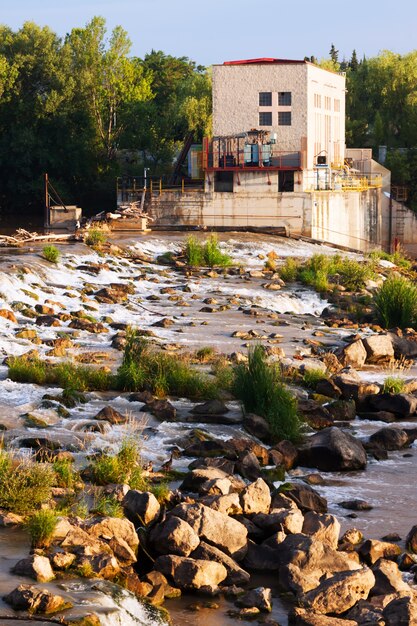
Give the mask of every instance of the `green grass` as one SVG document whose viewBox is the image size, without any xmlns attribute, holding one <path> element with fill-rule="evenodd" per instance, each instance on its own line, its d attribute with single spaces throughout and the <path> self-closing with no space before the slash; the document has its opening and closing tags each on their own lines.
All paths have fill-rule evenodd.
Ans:
<svg viewBox="0 0 417 626">
<path fill-rule="evenodd" d="M 151 491 L 156 498 L 160 504 L 165 504 L 169 500 L 170 492 L 171 494 L 168 483 L 164 482 L 152 484 L 149 485 L 149 491 Z"/>
<path fill-rule="evenodd" d="M 404 253 L 400 250 L 396 250 L 395 252 L 391 254 L 381 250 L 374 250 L 369 254 L 369 258 L 376 266 L 379 260 L 387 260 L 393 263 L 398 267 L 407 270 L 411 269 L 412 265 L 412 261 L 406 257 Z"/>
<path fill-rule="evenodd" d="M 122 443 L 119 451 L 115 454 L 104 454 L 93 461 L 90 467 L 93 482 L 98 485 L 117 484 L 129 484 L 132 489 L 142 489 L 146 486 L 146 482 L 143 476 L 143 471 L 141 463 L 140 452 L 138 443 L 132 439 L 125 439 Z"/>
<path fill-rule="evenodd" d="M 385 380 L 383 385 L 382 392 L 387 393 L 397 394 L 403 392 L 406 384 L 403 378 L 392 376 L 388 376 Z"/>
<path fill-rule="evenodd" d="M 299 270 L 301 263 L 301 261 L 293 257 L 287 257 L 284 262 L 284 264 L 280 267 L 278 271 L 281 278 L 283 280 L 286 282 L 293 282 L 297 280 Z"/>
<path fill-rule="evenodd" d="M 114 496 L 103 494 L 101 494 L 95 501 L 92 509 L 92 513 L 98 514 L 107 517 L 112 517 L 123 518 L 124 516 L 123 508 L 121 504 Z"/>
<path fill-rule="evenodd" d="M 373 265 L 368 262 L 360 262 L 337 254 L 330 256 L 322 254 L 316 254 L 303 263 L 290 257 L 279 270 L 281 278 L 285 281 L 289 282 L 297 280 L 319 292 L 323 292 L 331 290 L 335 284 L 339 284 L 350 291 L 357 291 L 361 289 L 365 286 L 366 281 L 374 276 Z"/>
<path fill-rule="evenodd" d="M 32 514 L 28 520 L 26 526 L 31 538 L 33 548 L 40 548 L 47 547 L 51 541 L 58 517 L 56 512 L 51 509 L 40 509 Z"/>
<path fill-rule="evenodd" d="M 94 228 L 90 230 L 89 229 L 85 242 L 88 246 L 95 247 L 101 247 L 107 240 L 107 236 L 101 229 Z"/>
<path fill-rule="evenodd" d="M 311 389 L 315 390 L 319 382 L 323 380 L 327 379 L 327 374 L 320 369 L 316 368 L 308 369 L 304 372 L 302 379 L 305 386 Z"/>
<path fill-rule="evenodd" d="M 390 276 L 384 283 L 375 296 L 374 301 L 380 325 L 387 329 L 397 327 L 404 329 L 415 326 L 417 322 L 417 286 L 413 283 L 404 277 L 398 276 Z"/>
<path fill-rule="evenodd" d="M 283 384 L 280 379 L 280 371 L 273 365 L 268 364 L 263 347 L 259 345 L 249 351 L 248 363 L 236 366 L 233 390 L 235 395 L 242 403 L 245 411 L 257 414 L 263 417 L 268 421 L 273 439 L 277 441 L 284 439 L 296 441 L 300 438 L 300 431 L 301 421 L 297 411 L 297 400 Z"/>
<path fill-rule="evenodd" d="M 74 463 L 68 460 L 58 460 L 53 462 L 52 466 L 56 476 L 56 486 L 65 488 L 72 489 L 80 482 L 80 477 L 78 472 L 74 468 Z"/>
<path fill-rule="evenodd" d="M 19 460 L 15 459 L 11 454 L 4 450 L 0 450 L 0 507 L 18 514 L 26 514 L 37 509 L 51 498 L 51 490 L 55 482 L 55 475 L 51 467 L 47 464 L 39 463 L 29 459 Z"/>
<path fill-rule="evenodd" d="M 225 267 L 232 265 L 232 260 L 230 256 L 221 252 L 218 241 L 217 236 L 213 234 L 204 242 L 200 242 L 191 234 L 187 239 L 185 245 L 184 252 L 187 264 L 195 267 L 206 266 L 212 267 L 216 266 Z"/>
<path fill-rule="evenodd" d="M 217 396 L 217 388 L 215 382 L 210 380 L 208 376 L 197 371 L 185 356 L 178 355 L 174 356 L 166 353 L 156 351 L 149 347 L 147 341 L 134 330 L 129 329 L 126 336 L 127 341 L 124 351 L 123 360 L 117 374 L 117 387 L 124 391 L 135 391 L 148 390 L 160 397 L 171 395 L 194 398 L 211 398 Z"/>
<path fill-rule="evenodd" d="M 60 256 L 60 252 L 55 246 L 51 245 L 46 245 L 48 246 L 44 246 L 42 252 L 45 259 L 50 262 L 56 264 L 58 263 Z"/>
<path fill-rule="evenodd" d="M 107 371 L 74 364 L 70 362 L 63 362 L 53 365 L 38 358 L 30 359 L 23 357 L 12 357 L 8 363 L 10 379 L 17 382 L 33 383 L 41 385 L 55 384 L 65 389 L 71 389 L 79 391 L 99 390 L 103 391 L 111 388 L 113 384 L 113 377 Z"/>
</svg>

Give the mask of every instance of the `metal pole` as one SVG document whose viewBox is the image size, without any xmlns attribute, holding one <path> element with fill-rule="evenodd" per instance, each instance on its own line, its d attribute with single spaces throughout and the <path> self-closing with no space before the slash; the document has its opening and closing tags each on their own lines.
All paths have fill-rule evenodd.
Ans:
<svg viewBox="0 0 417 626">
<path fill-rule="evenodd" d="M 48 175 L 46 172 L 44 175 L 44 226 L 47 230 L 50 226 L 50 202 L 48 186 Z"/>
</svg>

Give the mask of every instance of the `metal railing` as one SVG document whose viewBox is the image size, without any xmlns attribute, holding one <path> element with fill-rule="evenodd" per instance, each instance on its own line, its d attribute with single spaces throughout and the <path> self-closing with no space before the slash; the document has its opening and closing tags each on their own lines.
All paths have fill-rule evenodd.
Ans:
<svg viewBox="0 0 417 626">
<path fill-rule="evenodd" d="M 337 192 L 360 191 L 364 191 L 377 188 L 382 188 L 383 184 L 382 175 L 378 174 L 367 174 L 369 175 L 349 173 L 349 171 L 324 169 L 322 170 L 317 169 L 313 172 L 304 173 L 304 189 L 306 192 L 325 191 Z"/>
</svg>

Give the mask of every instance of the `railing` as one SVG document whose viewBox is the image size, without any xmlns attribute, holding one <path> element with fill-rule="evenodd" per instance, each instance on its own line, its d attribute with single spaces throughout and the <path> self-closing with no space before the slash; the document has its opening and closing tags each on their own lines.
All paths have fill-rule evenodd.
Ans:
<svg viewBox="0 0 417 626">
<path fill-rule="evenodd" d="M 171 185 L 164 182 L 162 178 L 148 178 L 146 184 L 146 189 L 143 177 L 128 177 L 126 178 L 118 178 L 116 187 L 118 204 L 134 202 L 140 200 L 144 191 L 146 191 L 146 197 L 158 196 L 167 193 L 180 193 L 178 194 L 202 192 L 204 188 L 204 183 L 203 179 L 190 181 L 183 178 L 179 184 Z"/>
<path fill-rule="evenodd" d="M 262 169 L 279 170 L 298 170 L 302 169 L 302 151 L 288 151 L 278 150 L 275 144 L 258 142 L 252 143 L 248 143 L 245 138 L 236 136 L 231 138 L 215 138 L 212 140 L 205 139 L 203 143 L 203 151 L 202 168 L 206 171 L 226 171 L 247 170 L 258 171 Z"/>
<path fill-rule="evenodd" d="M 322 168 L 304 175 L 304 188 L 306 192 L 323 191 L 341 192 L 356 191 L 365 191 L 369 189 L 381 188 L 383 185 L 382 177 L 380 174 L 372 175 L 354 174 L 347 171 L 339 170 L 335 171 Z"/>
</svg>

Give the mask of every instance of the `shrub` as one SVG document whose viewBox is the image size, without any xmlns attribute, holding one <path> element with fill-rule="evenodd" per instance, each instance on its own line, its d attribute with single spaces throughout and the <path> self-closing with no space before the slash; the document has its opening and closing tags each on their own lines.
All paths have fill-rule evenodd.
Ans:
<svg viewBox="0 0 417 626">
<path fill-rule="evenodd" d="M 55 475 L 51 467 L 47 464 L 39 463 L 29 459 L 19 460 L 14 459 L 12 455 L 4 450 L 0 450 L 0 507 L 14 512 L 20 514 L 28 513 L 38 508 L 51 497 L 51 489 L 55 482 Z"/>
<path fill-rule="evenodd" d="M 192 234 L 187 238 L 184 252 L 186 261 L 189 265 L 198 267 L 206 265 L 210 267 L 219 266 L 225 267 L 231 265 L 232 259 L 226 254 L 222 253 L 219 247 L 217 236 L 213 234 L 203 243 L 199 242 Z"/>
<path fill-rule="evenodd" d="M 208 397 L 215 397 L 217 393 L 216 385 L 205 375 L 200 373 L 191 367 L 189 361 L 186 357 L 174 356 L 151 349 L 144 338 L 139 336 L 135 330 L 130 330 L 127 334 L 127 339 L 122 363 L 117 374 L 117 387 L 124 391 L 138 391 L 146 389 L 160 396 L 173 395 L 197 398 Z"/>
<path fill-rule="evenodd" d="M 398 327 L 403 328 L 413 327 L 417 321 L 417 287 L 406 278 L 399 276 L 390 276 L 384 283 L 375 296 L 375 305 L 380 324 L 385 328 L 389 328 Z"/>
<path fill-rule="evenodd" d="M 382 393 L 388 393 L 397 394 L 403 392 L 406 384 L 403 378 L 392 376 L 390 376 L 385 379 L 383 386 Z"/>
<path fill-rule="evenodd" d="M 321 370 L 322 369 L 316 368 L 311 368 L 313 369 L 308 369 L 304 372 L 303 377 L 303 382 L 307 387 L 312 389 L 316 389 L 318 383 L 322 380 L 326 379 L 327 377 L 326 373 Z"/>
<path fill-rule="evenodd" d="M 32 547 L 37 548 L 47 547 L 48 546 L 53 535 L 57 520 L 57 515 L 55 511 L 51 509 L 41 509 L 32 514 L 27 523 L 27 527 L 32 543 Z"/>
<path fill-rule="evenodd" d="M 73 489 L 80 480 L 79 474 L 74 468 L 73 462 L 66 460 L 55 460 L 52 466 L 56 476 L 56 486 L 66 488 Z"/>
<path fill-rule="evenodd" d="M 195 358 L 199 361 L 203 363 L 209 362 L 210 361 L 217 357 L 217 354 L 216 349 L 210 346 L 205 346 L 196 350 L 195 354 Z"/>
<path fill-rule="evenodd" d="M 314 254 L 303 266 L 299 266 L 298 271 L 298 277 L 300 281 L 307 285 L 312 287 L 319 292 L 328 291 L 331 287 L 331 283 L 337 282 L 349 290 L 356 291 L 363 288 L 366 280 L 373 276 L 372 266 L 367 263 L 360 262 L 337 254 L 332 256 L 327 256 L 323 254 Z M 289 272 L 295 273 L 295 269 L 290 264 Z M 281 277 L 285 280 L 284 276 L 281 273 Z"/>
<path fill-rule="evenodd" d="M 280 379 L 280 374 L 277 368 L 267 363 L 264 349 L 259 345 L 249 351 L 247 364 L 239 364 L 235 369 L 234 392 L 237 398 L 241 400 L 245 411 L 255 413 L 265 418 L 268 421 L 274 440 L 288 439 L 294 441 L 298 440 L 300 436 L 300 418 L 297 411 L 297 400 L 283 384 Z"/>
<path fill-rule="evenodd" d="M 55 246 L 51 245 L 48 245 L 43 247 L 43 257 L 48 261 L 55 264 L 58 263 L 60 256 L 60 252 Z"/>
<path fill-rule="evenodd" d="M 279 269 L 279 274 L 282 280 L 286 282 L 293 282 L 297 280 L 299 269 L 301 264 L 299 260 L 293 257 L 287 257 L 283 265 Z"/>
<path fill-rule="evenodd" d="M 119 501 L 113 496 L 109 495 L 101 494 L 96 500 L 92 508 L 92 512 L 106 517 L 115 517 L 120 518 L 124 517 L 123 507 Z"/>
<path fill-rule="evenodd" d="M 88 233 L 85 241 L 88 246 L 95 247 L 99 247 L 104 244 L 107 240 L 107 235 L 101 230 L 96 228 L 92 228 Z"/>
<path fill-rule="evenodd" d="M 99 485 L 103 485 L 115 483 L 119 484 L 128 483 L 132 489 L 145 488 L 146 482 L 143 476 L 143 472 L 141 464 L 140 453 L 138 444 L 133 439 L 125 439 L 122 443 L 120 449 L 117 453 L 112 455 L 104 454 L 93 461 L 90 467 L 93 482 Z"/>
</svg>

